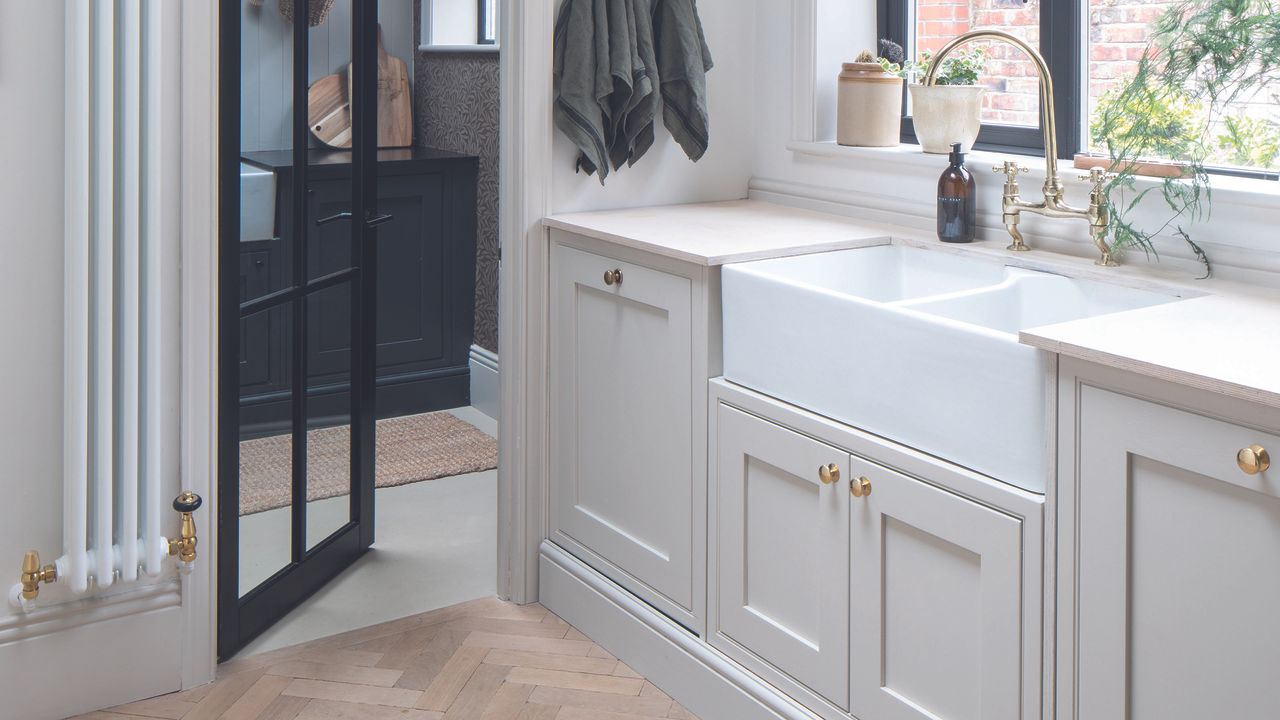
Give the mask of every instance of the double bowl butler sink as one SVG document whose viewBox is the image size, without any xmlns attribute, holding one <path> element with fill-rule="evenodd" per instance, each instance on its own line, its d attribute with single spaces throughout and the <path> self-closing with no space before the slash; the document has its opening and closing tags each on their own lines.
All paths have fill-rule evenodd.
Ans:
<svg viewBox="0 0 1280 720">
<path fill-rule="evenodd" d="M 1051 471 L 1056 385 L 1056 359 L 1051 353 L 1018 343 L 1020 330 L 1175 301 L 1176 297 L 1063 277 L 930 250 L 893 245 L 880 246 L 728 265 L 722 269 L 724 374 L 728 380 L 1033 492 L 1042 493 Z"/>
</svg>

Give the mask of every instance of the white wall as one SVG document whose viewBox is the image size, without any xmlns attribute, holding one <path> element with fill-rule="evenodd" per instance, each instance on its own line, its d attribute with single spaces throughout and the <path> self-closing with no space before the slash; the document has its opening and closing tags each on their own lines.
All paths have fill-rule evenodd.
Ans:
<svg viewBox="0 0 1280 720">
<path fill-rule="evenodd" d="M 754 48 L 755 109 L 751 180 L 752 196 L 851 214 L 878 213 L 877 218 L 930 229 L 934 216 L 937 178 L 947 163 L 938 155 L 935 162 L 868 151 L 836 157 L 821 157 L 793 152 L 786 146 L 796 140 L 831 141 L 834 135 L 836 77 L 842 61 L 850 61 L 861 48 L 873 49 L 876 38 L 875 2 L 868 0 L 755 0 L 756 30 L 753 42 L 739 41 Z M 1188 228 L 1216 265 L 1215 277 L 1280 285 L 1280 246 L 1274 240 L 1274 228 L 1280 225 L 1280 184 L 1237 181 L 1216 178 L 1211 217 Z M 1025 217 L 1022 227 L 1032 246 L 1083 256 L 1095 255 L 1083 223 L 1030 217 Z M 972 167 L 979 187 L 979 222 L 986 228 L 982 236 L 993 239 L 1008 237 L 1000 223 L 1000 180 L 987 169 L 993 158 L 975 158 Z M 1179 239 L 1168 238 L 1158 244 L 1162 256 L 1161 267 L 1186 272 L 1199 271 L 1189 251 Z M 1071 203 L 1087 205 L 1086 186 L 1073 179 L 1080 173 L 1065 163 L 1060 171 Z M 1033 171 L 1021 181 L 1022 188 L 1034 194 L 1043 180 L 1043 160 L 1022 156 L 1021 160 Z M 797 54 L 792 40 L 802 22 L 815 29 L 816 46 Z M 1166 217 L 1158 200 L 1148 206 L 1148 222 Z M 795 122 L 806 103 L 814 109 L 811 124 Z M 1141 252 L 1130 252 L 1127 263 L 1145 263 Z M 804 77 L 814 77 L 811 95 L 805 97 Z M 1269 195 L 1252 192 L 1269 187 Z M 813 70 L 801 65 L 811 61 Z"/>
<path fill-rule="evenodd" d="M 4 412 L 0 414 L 0 560 L 0 585 L 6 591 L 17 578 L 22 555 L 27 548 L 38 548 L 49 562 L 61 552 L 62 378 L 63 308 L 63 93 L 64 4 L 60 2 L 6 2 L 0 6 L 0 91 L 10 112 L 5 113 L 4 132 L 0 134 L 0 157 L 5 161 L 0 176 L 0 213 L 4 218 L 0 244 L 6 278 L 0 284 L 0 331 L 4 337 L 0 360 L 0 397 L 4 397 Z M 0 616 L 10 612 L 5 601 Z"/>
<path fill-rule="evenodd" d="M 596 177 L 574 172 L 576 153 L 571 141 L 557 131 L 554 146 L 553 211 L 561 212 L 745 198 L 750 174 L 758 81 L 753 76 L 755 53 L 750 39 L 755 36 L 755 14 L 750 3 L 742 0 L 700 0 L 698 7 L 715 66 L 707 76 L 710 120 L 710 148 L 700 161 L 692 164 L 657 118 L 656 143 L 636 166 L 610 173 L 603 188 Z"/>
</svg>

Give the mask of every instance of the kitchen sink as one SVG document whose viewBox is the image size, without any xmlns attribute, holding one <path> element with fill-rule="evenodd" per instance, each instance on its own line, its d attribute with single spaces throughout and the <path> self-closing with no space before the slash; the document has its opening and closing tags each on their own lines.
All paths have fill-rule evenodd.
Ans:
<svg viewBox="0 0 1280 720">
<path fill-rule="evenodd" d="M 241 216 L 240 231 L 241 241 L 253 241 L 267 239 L 274 237 L 275 223 L 276 185 L 274 172 L 242 162 L 240 166 L 240 210 Z"/>
<path fill-rule="evenodd" d="M 726 379 L 1030 491 L 1042 494 L 1051 469 L 1056 389 L 1056 355 L 1017 342 L 1020 330 L 1176 301 L 1179 297 L 1064 277 L 921 248 L 887 245 L 728 265 L 722 268 L 724 371 Z"/>
</svg>

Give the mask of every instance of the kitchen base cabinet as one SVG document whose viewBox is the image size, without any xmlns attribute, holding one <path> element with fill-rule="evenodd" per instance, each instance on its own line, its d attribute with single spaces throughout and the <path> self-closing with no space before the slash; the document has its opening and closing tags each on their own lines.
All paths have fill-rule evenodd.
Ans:
<svg viewBox="0 0 1280 720">
<path fill-rule="evenodd" d="M 1255 446 L 1280 451 L 1280 412 L 1079 363 L 1064 363 L 1062 444 L 1076 450 L 1065 456 L 1059 480 L 1060 563 L 1058 650 L 1059 719 L 1124 718 L 1131 720 L 1201 720 L 1205 718 L 1273 719 L 1280 711 L 1280 506 L 1280 467 L 1249 474 Z"/>
<path fill-rule="evenodd" d="M 553 541 L 685 627 L 700 633 L 705 597 L 706 448 L 694 439 L 706 436 L 705 388 L 714 360 L 710 353 L 708 325 L 719 310 L 712 302 L 710 269 L 653 257 L 553 230 L 550 263 L 550 536 Z"/>
<path fill-rule="evenodd" d="M 719 551 L 716 575 L 718 622 L 714 644 L 732 655 L 756 656 L 842 709 L 847 708 L 849 648 L 849 493 L 840 473 L 849 470 L 849 454 L 724 404 L 717 407 L 716 466 L 717 547 Z"/>
<path fill-rule="evenodd" d="M 1022 525 L 1019 519 L 855 456 L 850 463 L 851 481 L 862 483 L 872 491 L 851 503 L 852 535 L 851 712 L 857 717 L 884 720 L 980 719 L 1021 719 Z"/>
<path fill-rule="evenodd" d="M 1041 498 L 716 379 L 712 384 L 713 503 L 710 509 L 709 642 L 715 647 L 827 719 L 855 716 L 863 720 L 1029 720 L 1041 716 Z"/>
<path fill-rule="evenodd" d="M 393 216 L 378 227 L 376 362 L 376 410 L 380 419 L 464 406 L 470 403 L 469 359 L 474 327 L 477 158 L 418 147 L 378 151 L 377 199 L 379 212 Z M 286 342 L 293 316 L 277 309 L 247 319 L 242 327 L 240 401 L 242 437 L 269 436 L 291 427 L 291 363 Z M 307 308 L 308 337 L 307 360 L 308 415 L 313 428 L 345 423 L 350 410 L 350 304 L 346 285 L 316 293 Z M 305 267 L 307 280 L 314 280 L 351 266 L 351 221 L 316 222 L 350 210 L 351 186 L 350 151 L 311 150 L 308 178 Z M 242 161 L 275 174 L 275 237 L 241 242 L 241 302 L 254 299 L 291 287 L 301 237 L 291 213 L 293 188 L 292 153 L 287 151 L 246 152 Z"/>
</svg>

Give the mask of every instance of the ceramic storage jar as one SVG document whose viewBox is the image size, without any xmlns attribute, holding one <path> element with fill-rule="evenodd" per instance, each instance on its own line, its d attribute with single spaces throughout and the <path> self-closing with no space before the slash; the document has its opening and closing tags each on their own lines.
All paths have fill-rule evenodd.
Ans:
<svg viewBox="0 0 1280 720">
<path fill-rule="evenodd" d="M 866 63 L 844 63 L 838 82 L 837 141 L 839 145 L 882 147 L 898 145 L 900 138 L 903 79 L 884 71 L 876 62 Z"/>
</svg>

